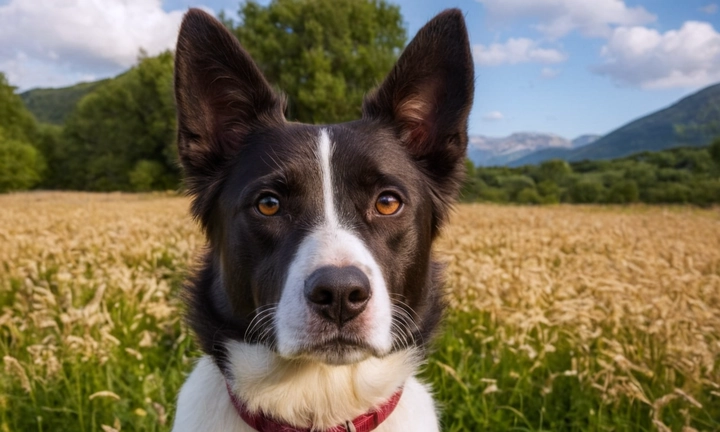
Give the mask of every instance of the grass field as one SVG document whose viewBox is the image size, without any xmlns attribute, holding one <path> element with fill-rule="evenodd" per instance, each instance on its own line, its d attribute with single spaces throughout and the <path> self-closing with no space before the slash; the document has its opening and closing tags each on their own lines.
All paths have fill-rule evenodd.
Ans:
<svg viewBox="0 0 720 432">
<path fill-rule="evenodd" d="M 584 430 L 607 431 L 644 430 L 720 430 L 720 213 L 716 210 L 651 207 L 529 207 L 461 205 L 438 247 L 438 256 L 448 263 L 448 293 L 452 307 L 423 374 L 433 385 L 442 408 L 445 431 L 516 430 Z M 175 394 L 198 352 L 180 318 L 182 307 L 176 295 L 187 268 L 204 244 L 198 230 L 187 214 L 188 200 L 176 196 L 60 193 L 35 193 L 0 196 L 0 427 L 0 431 L 168 431 L 173 417 Z"/>
</svg>

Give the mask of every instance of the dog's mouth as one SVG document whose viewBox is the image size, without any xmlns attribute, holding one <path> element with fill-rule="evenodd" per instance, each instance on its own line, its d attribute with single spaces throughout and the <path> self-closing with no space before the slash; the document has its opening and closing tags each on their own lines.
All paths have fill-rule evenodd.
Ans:
<svg viewBox="0 0 720 432">
<path fill-rule="evenodd" d="M 310 359 L 336 365 L 356 363 L 372 356 L 380 356 L 376 349 L 364 341 L 357 337 L 339 334 L 331 337 L 320 339 L 319 341 L 309 344 L 299 352 L 299 357 Z"/>
</svg>

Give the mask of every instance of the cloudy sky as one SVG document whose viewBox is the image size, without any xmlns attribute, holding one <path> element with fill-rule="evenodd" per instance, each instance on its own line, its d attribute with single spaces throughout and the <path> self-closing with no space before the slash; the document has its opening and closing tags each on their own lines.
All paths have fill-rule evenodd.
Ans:
<svg viewBox="0 0 720 432">
<path fill-rule="evenodd" d="M 633 119 L 663 107 L 703 87 L 720 81 L 720 0 L 395 0 L 401 7 L 410 35 L 444 7 L 457 6 L 466 13 L 476 66 L 476 95 L 471 120 L 471 133 L 500 136 L 519 131 L 551 132 L 570 138 L 586 133 L 605 133 Z M 0 69 L 19 90 L 41 87 L 58 87 L 115 75 L 134 64 L 140 48 L 154 54 L 173 46 L 183 11 L 190 6 L 200 6 L 216 13 L 222 10 L 234 15 L 240 0 L 0 0 Z"/>
</svg>

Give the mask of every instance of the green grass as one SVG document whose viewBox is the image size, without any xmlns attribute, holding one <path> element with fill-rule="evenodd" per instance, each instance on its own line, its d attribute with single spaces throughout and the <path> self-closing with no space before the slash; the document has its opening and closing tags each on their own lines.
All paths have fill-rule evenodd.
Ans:
<svg viewBox="0 0 720 432">
<path fill-rule="evenodd" d="M 499 341 L 491 318 L 482 313 L 451 312 L 447 318 L 443 332 L 436 341 L 436 349 L 421 376 L 432 385 L 441 408 L 443 430 L 448 432 L 477 430 L 520 431 L 653 431 L 651 407 L 639 401 L 623 399 L 617 404 L 603 401 L 602 392 L 582 385 L 572 370 L 572 345 L 567 341 L 555 342 L 556 351 L 544 354 L 541 362 Z M 143 350 L 142 360 L 122 349 L 112 352 L 105 363 L 95 359 L 66 362 L 57 378 L 46 382 L 32 380 L 30 393 L 25 392 L 16 377 L 5 374 L 0 382 L 3 394 L 0 404 L 0 422 L 3 431 L 98 431 L 101 425 L 121 424 L 125 431 L 166 431 L 170 429 L 176 394 L 191 366 L 190 358 L 198 355 L 190 338 L 185 337 L 179 324 L 163 330 L 164 336 L 155 347 Z M 680 399 L 674 400 L 662 410 L 661 420 L 673 430 L 681 430 L 686 424 L 686 418 L 691 418 L 689 425 L 698 430 L 720 430 L 720 405 L 706 388 L 698 401 L 706 408 L 698 409 Z M 131 346 L 143 330 L 157 330 L 152 319 L 141 319 L 131 332 L 118 331 L 111 333 L 124 346 Z M 136 312 L 132 307 L 119 303 L 109 311 L 114 322 L 132 322 Z M 648 394 L 662 395 L 672 391 L 661 379 L 649 380 L 636 376 Z M 120 396 L 120 401 L 107 397 L 89 398 L 99 389 L 106 389 Z M 10 350 L 4 334 L 1 350 L 4 354 Z"/>
<path fill-rule="evenodd" d="M 543 346 L 530 347 L 537 357 L 531 359 L 527 351 L 507 344 L 498 335 L 498 327 L 486 313 L 451 312 L 446 321 L 444 333 L 437 340 L 437 350 L 431 357 L 423 376 L 432 384 L 443 410 L 442 420 L 443 430 L 448 432 L 473 430 L 520 431 L 647 431 L 656 430 L 652 420 L 652 407 L 636 399 L 623 398 L 615 402 L 606 401 L 601 390 L 581 384 L 577 371 L 573 371 L 574 343 L 561 336 L 553 344 L 555 351 L 543 353 Z M 717 396 L 711 394 L 712 387 L 708 386 L 698 391 L 701 410 L 679 397 L 661 409 L 660 420 L 673 430 L 680 430 L 687 425 L 699 430 L 720 430 L 720 403 Z M 673 392 L 673 387 L 662 375 L 651 379 L 636 373 L 634 377 L 651 399 Z M 596 362 L 586 373 L 599 373 L 602 367 Z"/>
</svg>

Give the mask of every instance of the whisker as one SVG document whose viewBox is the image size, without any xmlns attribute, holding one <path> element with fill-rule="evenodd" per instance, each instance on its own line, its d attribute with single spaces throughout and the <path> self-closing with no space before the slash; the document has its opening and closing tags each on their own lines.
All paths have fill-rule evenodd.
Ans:
<svg viewBox="0 0 720 432">
<path fill-rule="evenodd" d="M 245 332 L 244 337 L 245 340 L 250 340 L 263 325 L 264 321 L 265 321 L 269 318 L 273 317 L 277 309 L 277 304 L 271 304 L 269 305 L 265 305 L 260 307 L 255 310 L 255 315 L 248 326 Z"/>
</svg>

